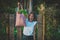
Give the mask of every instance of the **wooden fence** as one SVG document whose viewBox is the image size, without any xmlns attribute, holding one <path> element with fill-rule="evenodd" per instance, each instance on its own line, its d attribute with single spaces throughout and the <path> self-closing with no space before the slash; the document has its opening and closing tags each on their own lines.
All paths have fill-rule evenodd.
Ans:
<svg viewBox="0 0 60 40">
<path fill-rule="evenodd" d="M 43 25 L 42 27 L 43 23 L 42 18 L 43 20 L 42 16 L 43 17 L 41 13 L 39 16 L 38 14 L 37 20 L 38 24 L 37 22 L 37 37 L 34 37 L 34 40 L 43 40 Z M 9 34 L 8 37 L 10 38 L 7 40 L 15 40 L 14 34 L 14 30 L 15 26 L 14 27 L 15 21 L 15 14 L 9 14 L 9 32 L 8 30 Z M 19 32 L 21 33 L 21 31 Z M 35 33 L 36 33 L 36 32 L 35 31 Z M 18 35 L 19 35 L 19 34 L 18 33 Z M 21 36 L 22 36 L 23 35 L 21 35 Z"/>
</svg>

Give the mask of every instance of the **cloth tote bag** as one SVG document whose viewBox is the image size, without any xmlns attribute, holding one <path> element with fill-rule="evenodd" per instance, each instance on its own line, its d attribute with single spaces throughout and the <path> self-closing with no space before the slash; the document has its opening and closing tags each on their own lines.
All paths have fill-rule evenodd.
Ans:
<svg viewBox="0 0 60 40">
<path fill-rule="evenodd" d="M 24 15 L 17 12 L 16 15 L 16 22 L 15 26 L 25 26 L 26 25 L 25 22 L 25 16 Z"/>
</svg>

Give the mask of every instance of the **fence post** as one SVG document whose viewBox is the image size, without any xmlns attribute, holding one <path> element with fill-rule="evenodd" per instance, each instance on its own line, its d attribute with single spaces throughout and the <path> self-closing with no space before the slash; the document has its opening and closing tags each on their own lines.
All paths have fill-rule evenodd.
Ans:
<svg viewBox="0 0 60 40">
<path fill-rule="evenodd" d="M 6 40 L 10 39 L 9 38 L 9 14 L 7 14 L 9 13 L 5 14 L 6 24 L 6 32 L 7 36 Z"/>
<path fill-rule="evenodd" d="M 42 14 L 42 20 L 43 26 L 42 24 L 43 29 L 42 33 L 43 31 L 42 36 L 42 40 L 45 40 L 45 3 L 44 3 L 40 5 L 40 9 L 41 7 L 40 11 Z"/>
<path fill-rule="evenodd" d="M 41 4 L 40 6 L 38 18 L 38 40 L 44 40 L 45 32 L 45 14 L 44 16 L 45 12 L 45 5 L 44 7 L 45 3 Z"/>
<path fill-rule="evenodd" d="M 42 14 L 39 14 L 37 19 L 38 21 L 38 40 L 42 40 L 42 29 L 43 31 L 42 27 L 43 29 L 42 24 Z"/>
<path fill-rule="evenodd" d="M 14 40 L 14 14 L 9 14 L 9 40 Z"/>
</svg>

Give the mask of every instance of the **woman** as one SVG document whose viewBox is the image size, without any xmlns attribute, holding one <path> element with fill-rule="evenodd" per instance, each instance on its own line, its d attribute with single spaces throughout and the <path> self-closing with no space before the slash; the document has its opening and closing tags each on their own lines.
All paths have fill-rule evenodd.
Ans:
<svg viewBox="0 0 60 40">
<path fill-rule="evenodd" d="M 23 40 L 35 40 L 33 38 L 34 28 L 37 22 L 35 21 L 34 20 L 34 13 L 32 12 L 28 15 L 28 19 L 26 19 L 26 26 L 24 27 L 23 34 Z"/>
</svg>

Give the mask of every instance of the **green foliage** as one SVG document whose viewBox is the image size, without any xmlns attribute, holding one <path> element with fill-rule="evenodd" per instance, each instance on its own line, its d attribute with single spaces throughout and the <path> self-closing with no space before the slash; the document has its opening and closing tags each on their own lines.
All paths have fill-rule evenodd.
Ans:
<svg viewBox="0 0 60 40">
<path fill-rule="evenodd" d="M 56 12 L 59 12 L 58 9 L 57 10 L 55 6 L 49 6 L 51 7 L 46 7 L 46 13 L 45 11 L 46 21 L 46 40 L 59 40 L 60 36 L 60 24 L 59 26 L 60 22 L 59 24 L 57 17 L 60 17 L 58 15 L 60 14 Z"/>
</svg>

